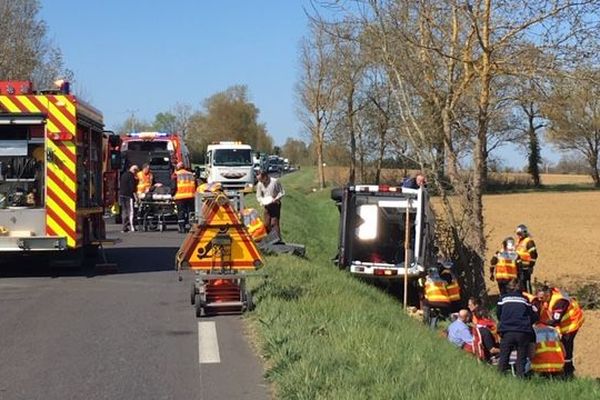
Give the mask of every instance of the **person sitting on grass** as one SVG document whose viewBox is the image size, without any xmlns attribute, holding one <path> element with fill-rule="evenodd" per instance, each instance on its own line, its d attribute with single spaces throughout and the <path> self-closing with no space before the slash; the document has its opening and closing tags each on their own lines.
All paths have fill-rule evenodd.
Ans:
<svg viewBox="0 0 600 400">
<path fill-rule="evenodd" d="M 477 309 L 482 307 L 482 303 L 480 299 L 476 297 L 471 297 L 468 299 L 468 303 L 467 307 L 471 313 L 472 317 L 472 323 L 475 324 L 477 323 L 477 317 L 475 312 Z"/>
<path fill-rule="evenodd" d="M 468 352 L 473 352 L 473 337 L 470 329 L 468 325 L 470 318 L 470 312 L 466 309 L 461 309 L 458 313 L 457 319 L 448 326 L 448 340 L 456 346 Z"/>
<path fill-rule="evenodd" d="M 479 307 L 474 310 L 474 318 L 472 319 L 478 321 L 473 323 L 473 353 L 481 360 L 492 364 L 497 362 L 498 354 L 500 353 L 499 342 L 499 338 L 495 321 L 491 319 L 487 310 L 481 307 Z"/>
</svg>

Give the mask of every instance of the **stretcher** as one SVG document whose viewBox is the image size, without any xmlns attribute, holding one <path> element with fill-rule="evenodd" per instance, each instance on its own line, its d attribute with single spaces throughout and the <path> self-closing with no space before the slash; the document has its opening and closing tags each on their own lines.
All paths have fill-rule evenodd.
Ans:
<svg viewBox="0 0 600 400">
<path fill-rule="evenodd" d="M 263 259 L 240 215 L 240 211 L 243 207 L 243 194 L 237 192 L 196 193 L 196 207 L 193 225 L 176 255 L 175 266 L 181 277 L 181 270 L 191 270 L 196 274 L 190 289 L 190 303 L 194 305 L 197 317 L 228 313 L 239 313 L 253 308 L 252 296 L 246 285 L 246 278 L 261 275 L 259 271 L 263 264 Z"/>
<path fill-rule="evenodd" d="M 137 215 L 137 225 L 144 231 L 165 231 L 168 224 L 177 225 L 177 215 L 176 206 L 170 194 L 161 194 L 149 192 L 139 196 Z"/>
</svg>

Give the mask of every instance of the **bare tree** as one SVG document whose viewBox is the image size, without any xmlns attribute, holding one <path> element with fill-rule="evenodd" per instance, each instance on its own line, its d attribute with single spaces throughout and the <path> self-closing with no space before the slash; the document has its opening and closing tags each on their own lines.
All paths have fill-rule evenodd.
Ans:
<svg viewBox="0 0 600 400">
<path fill-rule="evenodd" d="M 546 127 L 547 123 L 542 112 L 542 106 L 545 100 L 545 96 L 542 84 L 538 79 L 532 78 L 524 81 L 519 85 L 515 101 L 517 118 L 521 119 L 516 124 L 517 128 L 522 132 L 521 141 L 525 144 L 528 161 L 527 171 L 532 177 L 535 187 L 541 186 L 540 169 L 542 162 L 539 132 Z"/>
<path fill-rule="evenodd" d="M 33 80 L 37 88 L 51 88 L 52 82 L 58 78 L 73 79 L 73 73 L 65 68 L 62 54 L 59 48 L 51 44 L 46 35 L 47 31 L 45 22 L 38 17 L 40 5 L 38 0 L 0 0 L 0 78 L 10 80 Z"/>
<path fill-rule="evenodd" d="M 175 117 L 175 125 L 176 131 L 180 133 L 185 140 L 189 129 L 190 121 L 193 114 L 193 110 L 191 105 L 183 103 L 177 103 L 172 109 L 171 111 Z"/>
<path fill-rule="evenodd" d="M 348 182 L 354 184 L 356 177 L 356 169 L 357 147 L 360 140 L 361 131 L 357 129 L 356 116 L 363 106 L 360 101 L 361 82 L 363 78 L 365 63 L 361 56 L 356 28 L 351 24 L 342 22 L 329 25 L 320 21 L 317 29 L 322 29 L 329 35 L 332 42 L 334 63 L 335 67 L 333 72 L 338 92 L 337 96 L 340 119 L 336 127 L 342 131 L 342 136 L 347 138 L 350 146 L 350 166 Z M 364 158 L 362 158 L 360 166 L 361 172 L 361 180 L 364 179 Z"/>
<path fill-rule="evenodd" d="M 555 82 L 555 89 L 546 105 L 544 112 L 550 122 L 548 133 L 548 139 L 562 151 L 575 151 L 581 154 L 588 163 L 590 174 L 596 187 L 600 187 L 599 159 L 600 151 L 600 70 L 579 70 L 573 74 L 573 77 L 565 77 Z"/>
<path fill-rule="evenodd" d="M 296 89 L 299 100 L 299 115 L 309 134 L 316 152 L 319 186 L 321 190 L 325 187 L 324 162 L 324 143 L 330 132 L 336 100 L 336 88 L 334 72 L 334 62 L 331 45 L 327 41 L 325 32 L 313 23 L 312 30 L 312 37 L 305 39 L 302 44 L 300 56 L 301 74 Z"/>
<path fill-rule="evenodd" d="M 387 84 L 384 74 L 378 68 L 372 68 L 367 75 L 368 82 L 369 81 L 366 95 L 368 100 L 363 115 L 365 122 L 373 132 L 376 139 L 375 183 L 379 184 L 381 179 L 381 173 L 383 160 L 387 149 L 390 143 L 388 136 L 395 120 L 391 86 Z"/>
</svg>

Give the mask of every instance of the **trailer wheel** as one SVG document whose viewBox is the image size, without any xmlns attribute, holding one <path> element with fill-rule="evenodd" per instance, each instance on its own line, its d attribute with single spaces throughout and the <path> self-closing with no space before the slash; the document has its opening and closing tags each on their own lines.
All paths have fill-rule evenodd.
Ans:
<svg viewBox="0 0 600 400">
<path fill-rule="evenodd" d="M 193 283 L 191 284 L 190 297 L 191 305 L 195 305 L 195 298 L 197 294 L 196 291 L 195 283 Z"/>
<path fill-rule="evenodd" d="M 159 228 L 159 224 L 158 219 L 156 219 L 153 217 L 149 217 L 147 221 L 148 226 L 148 230 L 153 231 L 157 231 Z"/>
<path fill-rule="evenodd" d="M 200 294 L 196 294 L 195 297 L 195 313 L 197 318 L 201 318 L 201 317 L 205 316 L 204 303 L 201 298 Z"/>
</svg>

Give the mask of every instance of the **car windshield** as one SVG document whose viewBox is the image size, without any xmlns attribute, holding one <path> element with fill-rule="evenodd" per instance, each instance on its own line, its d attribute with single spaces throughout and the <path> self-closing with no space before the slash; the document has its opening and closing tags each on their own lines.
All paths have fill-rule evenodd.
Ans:
<svg viewBox="0 0 600 400">
<path fill-rule="evenodd" d="M 167 141 L 131 141 L 127 143 L 127 147 L 128 151 L 142 151 L 146 152 L 163 151 L 167 150 Z"/>
<path fill-rule="evenodd" d="M 216 149 L 214 152 L 214 166 L 252 166 L 252 155 L 250 149 Z"/>
</svg>

